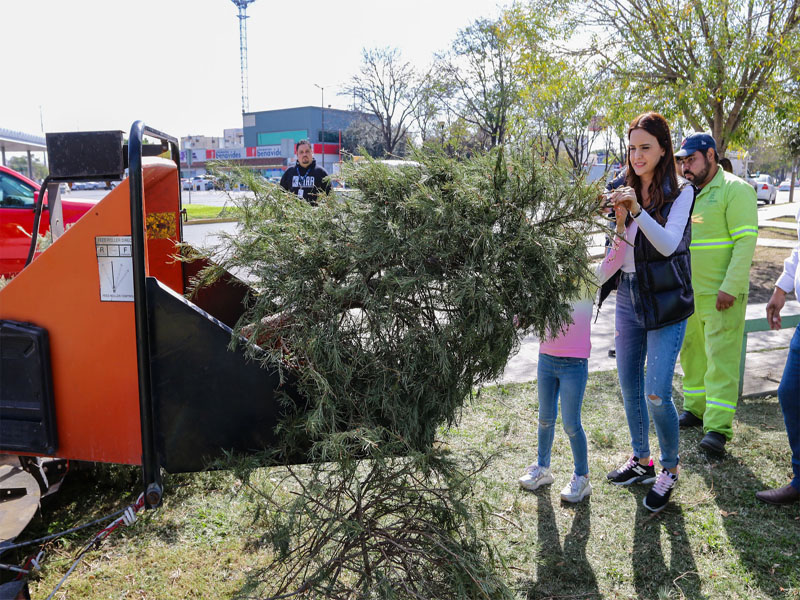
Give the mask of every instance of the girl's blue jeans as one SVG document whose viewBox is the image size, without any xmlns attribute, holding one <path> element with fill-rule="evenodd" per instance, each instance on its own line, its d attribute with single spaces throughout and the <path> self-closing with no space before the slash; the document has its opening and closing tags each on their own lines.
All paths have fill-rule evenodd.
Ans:
<svg viewBox="0 0 800 600">
<path fill-rule="evenodd" d="M 622 273 L 616 299 L 616 356 L 619 379 L 634 455 L 640 458 L 650 456 L 649 437 L 649 423 L 652 416 L 660 448 L 660 464 L 669 470 L 678 466 L 679 425 L 677 411 L 672 401 L 672 384 L 676 360 L 682 344 L 686 328 L 686 320 L 651 331 L 645 329 L 640 295 L 635 273 Z"/>
<path fill-rule="evenodd" d="M 582 403 L 588 377 L 588 360 L 584 358 L 560 357 L 539 353 L 538 365 L 539 424 L 538 429 L 538 465 L 549 468 L 556 420 L 558 412 L 558 400 L 561 400 L 562 419 L 563 427 L 569 439 L 573 456 L 575 473 L 580 476 L 588 475 L 587 439 L 580 418 Z"/>
</svg>

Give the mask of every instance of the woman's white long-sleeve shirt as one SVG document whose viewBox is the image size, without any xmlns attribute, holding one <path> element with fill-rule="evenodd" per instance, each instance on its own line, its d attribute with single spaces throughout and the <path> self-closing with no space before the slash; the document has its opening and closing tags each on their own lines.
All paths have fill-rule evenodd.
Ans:
<svg viewBox="0 0 800 600">
<path fill-rule="evenodd" d="M 634 250 L 633 242 L 639 228 L 656 250 L 665 256 L 670 256 L 677 248 L 682 238 L 686 224 L 690 216 L 694 194 L 691 186 L 686 186 L 675 200 L 669 214 L 665 226 L 660 224 L 643 208 L 640 213 L 627 228 L 626 237 L 630 244 L 626 245 L 622 271 L 629 273 L 635 272 Z"/>
</svg>

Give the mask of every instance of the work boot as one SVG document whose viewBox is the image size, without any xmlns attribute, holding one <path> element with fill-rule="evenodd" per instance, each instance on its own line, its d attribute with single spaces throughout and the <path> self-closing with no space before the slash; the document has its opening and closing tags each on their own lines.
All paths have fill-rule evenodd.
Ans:
<svg viewBox="0 0 800 600">
<path fill-rule="evenodd" d="M 679 424 L 680 428 L 686 428 L 691 427 L 702 426 L 703 420 L 692 413 L 688 411 L 683 411 L 679 417 Z"/>
<path fill-rule="evenodd" d="M 759 500 L 772 505 L 788 505 L 800 501 L 800 490 L 799 490 L 790 484 L 788 484 L 780 488 L 765 490 L 756 493 L 756 498 Z"/>
<path fill-rule="evenodd" d="M 712 454 L 723 455 L 725 452 L 726 437 L 722 434 L 714 431 L 709 431 L 700 442 L 699 445 L 702 449 Z"/>
</svg>

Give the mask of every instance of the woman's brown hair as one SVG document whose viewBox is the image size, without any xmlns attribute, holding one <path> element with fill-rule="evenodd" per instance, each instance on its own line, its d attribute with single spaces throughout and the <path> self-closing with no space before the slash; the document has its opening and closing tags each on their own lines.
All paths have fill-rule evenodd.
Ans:
<svg viewBox="0 0 800 600">
<path fill-rule="evenodd" d="M 634 130 L 641 129 L 654 136 L 657 140 L 660 146 L 665 152 L 656 166 L 653 175 L 649 188 L 649 203 L 646 208 L 642 202 L 642 184 L 641 180 L 634 171 L 629 152 L 627 162 L 628 166 L 626 184 L 635 190 L 639 203 L 651 213 L 662 226 L 666 220 L 661 214 L 661 209 L 665 203 L 674 199 L 678 193 L 678 182 L 674 159 L 674 151 L 669 126 L 666 120 L 661 114 L 654 112 L 646 112 L 636 117 L 630 124 L 628 132 L 628 139 Z M 665 181 L 669 183 L 669 198 L 664 196 L 664 185 Z"/>
</svg>

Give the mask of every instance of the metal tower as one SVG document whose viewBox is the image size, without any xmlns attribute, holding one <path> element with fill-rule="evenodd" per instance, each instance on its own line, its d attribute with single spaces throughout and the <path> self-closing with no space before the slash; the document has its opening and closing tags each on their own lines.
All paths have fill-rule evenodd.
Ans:
<svg viewBox="0 0 800 600">
<path fill-rule="evenodd" d="M 247 45 L 246 22 L 247 17 L 246 12 L 247 6 L 256 0 L 231 0 L 238 8 L 238 14 L 240 34 L 240 49 L 241 71 L 242 103 L 242 113 L 248 112 L 249 108 L 248 88 Z"/>
</svg>

